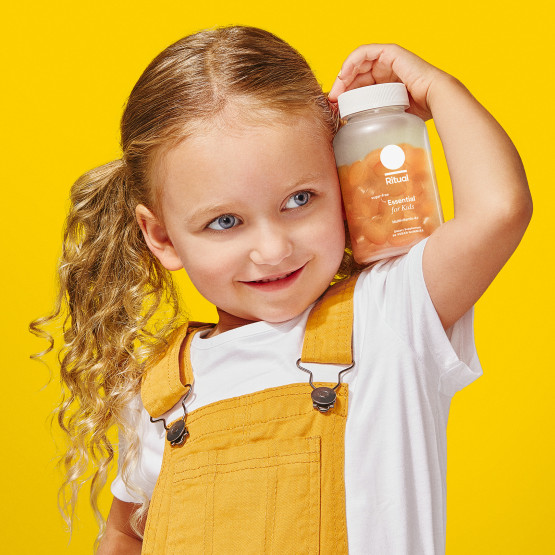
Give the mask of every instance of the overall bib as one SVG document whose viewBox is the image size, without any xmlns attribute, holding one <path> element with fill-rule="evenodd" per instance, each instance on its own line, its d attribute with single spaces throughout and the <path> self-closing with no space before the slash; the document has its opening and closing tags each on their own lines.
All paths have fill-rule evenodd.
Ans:
<svg viewBox="0 0 555 555">
<path fill-rule="evenodd" d="M 186 424 L 189 434 L 180 446 L 165 442 L 162 466 L 149 507 L 142 550 L 143 554 L 293 554 L 348 554 L 345 506 L 344 468 L 344 439 L 348 400 L 348 384 L 318 383 L 313 385 L 334 388 L 338 399 L 327 413 L 314 409 L 311 397 L 313 389 L 306 378 L 301 383 L 276 387 L 212 403 L 186 414 Z M 329 288 L 310 313 L 305 331 L 301 362 L 352 365 L 352 297 L 356 278 L 350 278 Z M 144 406 L 152 418 L 158 418 L 182 399 L 194 380 L 188 351 L 194 334 L 208 327 L 188 323 L 176 330 L 162 359 L 147 371 L 141 391 Z"/>
</svg>

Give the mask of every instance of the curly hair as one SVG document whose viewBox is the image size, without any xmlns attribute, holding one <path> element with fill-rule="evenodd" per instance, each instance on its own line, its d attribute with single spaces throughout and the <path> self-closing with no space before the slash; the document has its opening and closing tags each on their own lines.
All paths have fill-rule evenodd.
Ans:
<svg viewBox="0 0 555 555">
<path fill-rule="evenodd" d="M 164 352 L 172 332 L 187 319 L 171 275 L 148 249 L 135 216 L 136 205 L 143 204 L 162 219 L 160 189 L 151 181 L 152 168 L 162 154 L 220 115 L 230 102 L 246 103 L 252 115 L 266 114 L 273 118 L 312 117 L 332 141 L 339 125 L 338 115 L 332 108 L 305 59 L 287 43 L 265 30 L 244 26 L 230 26 L 204 30 L 179 40 L 164 50 L 148 65 L 131 92 L 121 120 L 121 159 L 107 163 L 82 175 L 71 188 L 71 207 L 65 223 L 62 252 L 59 262 L 59 290 L 52 314 L 30 322 L 30 331 L 50 342 L 48 349 L 31 357 L 38 358 L 54 348 L 54 338 L 44 329 L 49 322 L 67 313 L 63 323 L 63 343 L 59 357 L 63 397 L 57 409 L 57 421 L 67 436 L 68 450 L 59 461 L 66 474 L 59 495 L 59 506 L 71 530 L 78 493 L 83 484 L 90 480 L 90 500 L 99 525 L 98 541 L 106 527 L 98 506 L 98 496 L 105 484 L 114 456 L 114 448 L 108 437 L 109 430 L 116 424 L 127 447 L 120 462 L 124 482 L 132 489 L 128 476 L 138 457 L 138 441 L 128 408 L 137 396 L 145 369 Z M 348 277 L 358 269 L 348 247 L 335 281 Z M 135 531 L 149 503 L 143 493 L 144 502 L 133 518 Z"/>
</svg>

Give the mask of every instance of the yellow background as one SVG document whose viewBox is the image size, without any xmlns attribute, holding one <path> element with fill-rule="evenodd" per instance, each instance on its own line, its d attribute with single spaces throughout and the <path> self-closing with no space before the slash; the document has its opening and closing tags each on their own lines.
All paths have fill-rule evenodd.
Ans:
<svg viewBox="0 0 555 555">
<path fill-rule="evenodd" d="M 1 113 L 3 250 L 2 386 L 1 391 L 2 553 L 89 553 L 97 530 L 84 495 L 71 545 L 55 505 L 59 477 L 55 467 L 57 432 L 51 433 L 47 421 L 60 393 L 55 378 L 47 385 L 48 369 L 28 357 L 47 346 L 26 331 L 29 321 L 50 311 L 55 294 L 55 271 L 70 186 L 82 172 L 120 156 L 117 128 L 125 99 L 144 68 L 160 50 L 184 35 L 209 26 L 237 23 L 264 27 L 285 39 L 306 56 L 325 90 L 329 89 L 345 56 L 362 42 L 396 42 L 459 78 L 507 130 L 522 156 L 535 202 L 534 218 L 519 249 L 476 306 L 476 341 L 485 376 L 454 396 L 448 430 L 448 493 L 447 554 L 488 554 L 553 553 L 553 499 L 555 495 L 553 421 L 554 364 L 553 225 L 553 78 L 552 2 L 488 2 L 483 0 L 410 2 L 305 2 L 287 0 L 265 4 L 250 2 L 105 1 L 93 2 L 13 2 L 3 8 Z M 450 182 L 439 139 L 431 122 L 429 129 L 446 219 L 452 217 Z M 186 290 L 194 319 L 212 318 L 213 309 Z M 46 360 L 55 369 L 55 357 L 51 353 Z"/>
</svg>

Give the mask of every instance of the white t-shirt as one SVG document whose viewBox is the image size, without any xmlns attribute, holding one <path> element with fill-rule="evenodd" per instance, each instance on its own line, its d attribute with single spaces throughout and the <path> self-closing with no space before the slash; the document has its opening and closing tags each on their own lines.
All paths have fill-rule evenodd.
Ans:
<svg viewBox="0 0 555 555">
<path fill-rule="evenodd" d="M 483 374 L 474 344 L 472 308 L 445 333 L 426 288 L 422 271 L 423 240 L 406 255 L 382 261 L 360 275 L 354 291 L 353 351 L 355 367 L 343 375 L 342 382 L 349 384 L 349 402 L 345 436 L 345 470 L 346 510 L 349 552 L 354 554 L 397 555 L 441 554 L 445 552 L 446 510 L 446 428 L 452 395 Z M 256 322 L 210 338 L 194 337 L 191 347 L 191 361 L 195 380 L 193 391 L 187 402 L 188 413 L 209 403 L 277 386 L 308 381 L 308 375 L 295 366 L 300 355 L 309 307 L 302 315 L 281 324 Z M 132 480 L 151 495 L 161 466 L 165 435 L 161 422 L 153 425 L 142 407 L 139 426 L 142 439 L 142 457 Z M 313 372 L 315 381 L 337 381 L 338 367 L 332 365 L 306 364 Z M 126 490 L 119 474 L 112 486 L 113 495 L 124 501 L 139 501 Z M 183 415 L 179 402 L 166 416 L 170 421 Z"/>
</svg>

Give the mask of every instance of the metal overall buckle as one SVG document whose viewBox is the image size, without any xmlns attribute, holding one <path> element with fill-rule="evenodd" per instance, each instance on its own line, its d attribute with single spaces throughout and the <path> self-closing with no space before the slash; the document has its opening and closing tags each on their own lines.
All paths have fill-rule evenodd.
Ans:
<svg viewBox="0 0 555 555">
<path fill-rule="evenodd" d="M 189 432 L 185 425 L 187 413 L 185 402 L 189 395 L 192 389 L 192 384 L 185 384 L 185 387 L 189 387 L 189 388 L 182 401 L 182 405 L 184 412 L 182 419 L 178 420 L 168 427 L 164 418 L 153 419 L 151 416 L 150 421 L 154 423 L 162 421 L 165 429 L 167 432 L 166 436 L 168 441 L 171 445 L 173 447 L 182 445 L 189 434 Z"/>
<path fill-rule="evenodd" d="M 338 383 L 333 388 L 325 387 L 320 387 L 316 388 L 313 383 L 313 375 L 311 371 L 301 366 L 300 363 L 301 359 L 299 358 L 296 363 L 297 367 L 301 370 L 310 374 L 309 383 L 313 389 L 311 396 L 314 408 L 323 413 L 328 411 L 333 408 L 337 397 L 336 391 L 340 384 L 342 374 L 354 367 L 354 362 L 349 366 L 338 373 Z"/>
</svg>

